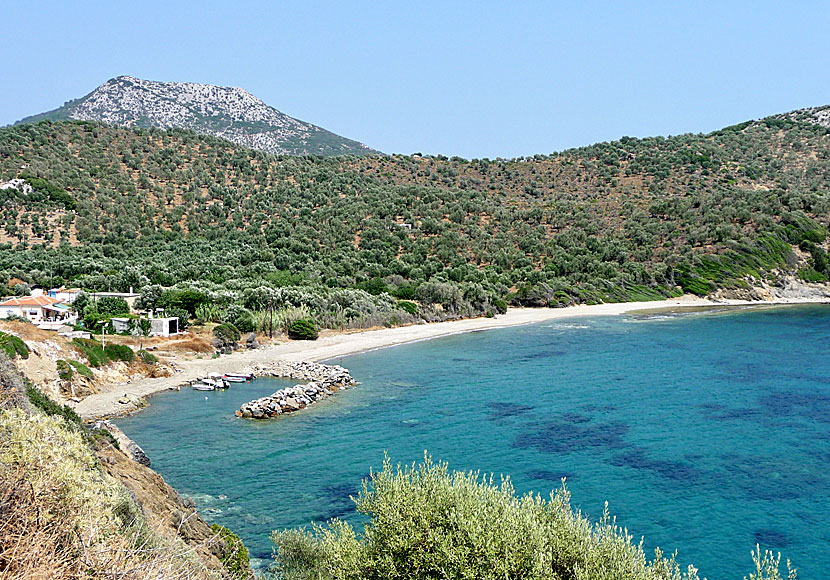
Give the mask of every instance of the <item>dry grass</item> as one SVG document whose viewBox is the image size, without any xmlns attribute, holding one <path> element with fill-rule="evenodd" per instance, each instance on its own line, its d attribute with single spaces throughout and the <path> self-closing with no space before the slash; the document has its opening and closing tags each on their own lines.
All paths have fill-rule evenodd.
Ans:
<svg viewBox="0 0 830 580">
<path fill-rule="evenodd" d="M 168 540 L 159 532 L 148 527 L 138 506 L 126 490 L 101 471 L 97 461 L 78 434 L 69 431 L 59 419 L 2 410 L 0 414 L 0 578 L 11 580 L 116 578 L 130 580 L 150 578 L 210 578 L 209 574 L 190 548 L 181 542 Z"/>
<path fill-rule="evenodd" d="M 0 473 L 0 576 L 5 580 L 100 578 L 135 580 L 150 578 L 180 579 L 209 576 L 194 567 L 190 549 L 168 545 L 156 545 L 155 536 L 135 520 L 130 524 L 127 533 L 100 535 L 92 532 L 83 514 L 69 509 L 59 500 L 60 488 L 36 489 L 22 472 L 5 469 Z"/>
<path fill-rule="evenodd" d="M 33 324 L 17 320 L 4 320 L 0 322 L 0 330 L 16 335 L 25 341 L 35 341 L 40 342 L 48 340 L 56 341 L 61 340 L 65 340 L 55 332 L 43 330 L 38 328 Z"/>
</svg>

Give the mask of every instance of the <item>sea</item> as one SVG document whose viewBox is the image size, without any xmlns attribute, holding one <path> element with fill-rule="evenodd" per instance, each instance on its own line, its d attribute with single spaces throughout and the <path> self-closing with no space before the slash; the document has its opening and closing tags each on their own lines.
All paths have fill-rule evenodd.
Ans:
<svg viewBox="0 0 830 580">
<path fill-rule="evenodd" d="M 802 580 L 826 579 L 830 563 L 830 306 L 792 306 L 684 313 L 656 312 L 609 317 L 577 318 L 452 336 L 334 359 L 362 383 L 298 413 L 267 421 L 243 420 L 233 414 L 241 404 L 295 382 L 263 378 L 219 392 L 164 392 L 152 397 L 150 408 L 117 424 L 148 453 L 154 467 L 177 491 L 193 499 L 204 518 L 237 531 L 261 567 L 272 557 L 271 531 L 342 517 L 360 527 L 366 519 L 355 512 L 352 499 L 372 470 L 381 469 L 386 454 L 394 464 L 423 461 L 425 453 L 457 470 L 509 475 L 517 491 L 548 495 L 565 481 L 574 507 L 596 520 L 607 502 L 611 513 L 652 554 L 656 545 L 711 580 L 744 578 L 753 570 L 751 552 L 758 544 L 791 560 Z"/>
</svg>

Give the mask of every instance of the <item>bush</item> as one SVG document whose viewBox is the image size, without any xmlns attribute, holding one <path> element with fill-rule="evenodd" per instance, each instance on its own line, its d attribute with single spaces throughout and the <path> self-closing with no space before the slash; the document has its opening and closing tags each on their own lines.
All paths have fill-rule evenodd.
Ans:
<svg viewBox="0 0 830 580">
<path fill-rule="evenodd" d="M 0 332 L 0 349 L 12 360 L 18 355 L 27 360 L 29 353 L 29 349 L 22 339 L 14 335 L 2 332 Z"/>
<path fill-rule="evenodd" d="M 107 354 L 97 341 L 91 339 L 73 338 L 73 343 L 82 353 L 87 360 L 90 366 L 97 368 L 105 365 L 110 362 L 110 360 Z"/>
<path fill-rule="evenodd" d="M 129 346 L 111 343 L 106 345 L 104 352 L 110 360 L 118 360 L 126 362 L 130 362 L 134 360 L 135 354 L 133 350 Z"/>
<path fill-rule="evenodd" d="M 222 318 L 223 322 L 232 324 L 241 332 L 246 333 L 256 331 L 256 325 L 252 313 L 244 307 L 237 305 L 230 305 Z"/>
<path fill-rule="evenodd" d="M 416 315 L 418 310 L 418 306 L 415 302 L 404 300 L 399 300 L 396 305 L 400 309 L 412 315 Z"/>
<path fill-rule="evenodd" d="M 93 374 L 90 368 L 78 361 L 72 360 L 67 360 L 68 364 L 72 366 L 76 372 L 81 375 L 88 378 L 93 378 Z"/>
<path fill-rule="evenodd" d="M 220 559 L 232 578 L 243 579 L 248 577 L 250 569 L 249 554 L 241 539 L 232 531 L 218 524 L 212 524 L 211 529 L 225 543 L 227 550 Z"/>
<path fill-rule="evenodd" d="M 83 423 L 81 419 L 73 409 L 67 405 L 62 406 L 58 404 L 51 399 L 39 389 L 28 381 L 26 387 L 26 394 L 29 400 L 34 406 L 42 411 L 49 416 L 57 416 L 63 418 L 68 426 L 77 431 L 83 431 Z"/>
<path fill-rule="evenodd" d="M 232 324 L 228 323 L 224 324 L 220 324 L 213 329 L 213 335 L 217 338 L 225 342 L 231 343 L 235 343 L 239 341 L 241 337 L 240 331 Z"/>
<path fill-rule="evenodd" d="M 56 362 L 57 372 L 60 379 L 64 381 L 70 381 L 74 373 L 72 368 L 66 360 L 57 360 Z"/>
<path fill-rule="evenodd" d="M 570 496 L 564 485 L 546 500 L 535 494 L 517 496 L 508 477 L 496 482 L 493 477 L 481 477 L 478 472 L 449 472 L 446 463 L 433 463 L 427 455 L 423 464 L 394 469 L 387 458 L 380 473 L 372 473 L 355 500 L 357 511 L 369 517 L 360 537 L 348 523 L 336 519 L 323 526 L 315 524 L 311 530 L 288 530 L 271 534 L 275 547 L 276 573 L 285 580 L 313 579 L 392 578 L 422 579 L 449 578 L 556 580 L 623 578 L 631 580 L 695 580 L 699 577 L 692 567 L 684 574 L 673 558 L 665 559 L 658 548 L 651 563 L 645 556 L 642 543 L 633 545 L 630 533 L 617 525 L 606 509 L 600 521 L 594 524 L 570 506 Z M 760 551 L 753 555 L 758 571 L 757 580 L 779 580 L 777 561 L 761 558 Z"/>
<path fill-rule="evenodd" d="M 146 364 L 154 364 L 158 362 L 158 358 L 154 355 L 145 350 L 140 350 L 136 353 L 141 361 Z"/>
<path fill-rule="evenodd" d="M 309 318 L 295 320 L 289 327 L 287 333 L 289 338 L 295 340 L 316 340 L 319 335 L 319 331 L 313 319 Z"/>
</svg>

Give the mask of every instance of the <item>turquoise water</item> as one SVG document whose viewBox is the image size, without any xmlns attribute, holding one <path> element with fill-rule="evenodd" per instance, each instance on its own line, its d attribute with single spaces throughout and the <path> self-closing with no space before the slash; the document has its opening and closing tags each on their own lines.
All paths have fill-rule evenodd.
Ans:
<svg viewBox="0 0 830 580">
<path fill-rule="evenodd" d="M 269 531 L 338 516 L 357 521 L 348 496 L 355 493 L 362 477 L 382 464 L 384 450 L 396 463 L 420 460 L 425 450 L 457 469 L 510 474 L 518 491 L 534 490 L 546 494 L 566 476 L 574 504 L 596 519 L 608 499 L 612 514 L 650 549 L 657 545 L 712 579 L 743 578 L 751 569 L 750 550 L 757 544 L 779 550 L 799 568 L 799 579 L 825 578 L 830 555 L 830 307 L 795 307 L 723 313 L 610 317 L 568 320 L 450 337 L 342 358 L 342 362 L 362 384 L 300 413 L 267 422 L 245 421 L 232 416 L 239 404 L 292 382 L 261 379 L 223 393 L 169 392 L 153 397 L 151 408 L 118 424 L 147 451 L 155 467 L 177 490 L 192 497 L 207 520 L 225 525 L 238 532 L 256 557 L 270 557 Z"/>
</svg>

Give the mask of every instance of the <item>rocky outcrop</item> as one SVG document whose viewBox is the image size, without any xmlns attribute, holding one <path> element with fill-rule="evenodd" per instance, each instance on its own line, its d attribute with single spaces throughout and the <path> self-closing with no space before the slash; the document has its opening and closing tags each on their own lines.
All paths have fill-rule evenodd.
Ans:
<svg viewBox="0 0 830 580">
<path fill-rule="evenodd" d="M 102 420 L 95 423 L 95 428 L 104 430 L 110 433 L 117 442 L 121 450 L 129 457 L 138 463 L 150 468 L 151 463 L 149 458 L 141 447 L 135 441 L 130 438 L 116 425 L 108 420 Z"/>
<path fill-rule="evenodd" d="M 720 289 L 708 296 L 714 300 L 738 300 L 788 302 L 813 301 L 817 302 L 830 301 L 830 287 L 826 284 L 806 282 L 791 274 L 780 274 L 769 280 L 762 280 L 750 276 L 746 278 L 747 287 L 743 288 Z"/>
<path fill-rule="evenodd" d="M 264 376 L 283 377 L 309 381 L 304 384 L 299 384 L 276 392 L 271 395 L 243 404 L 236 415 L 243 418 L 265 419 L 300 410 L 337 392 L 357 384 L 356 380 L 350 375 L 348 370 L 338 365 L 326 365 L 317 363 L 277 361 L 268 365 L 254 368 L 252 373 L 256 376 Z"/>
</svg>

